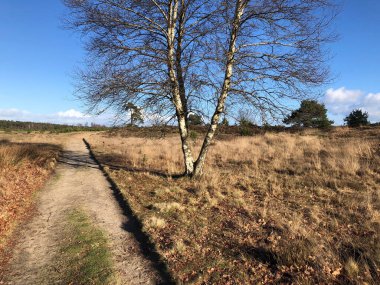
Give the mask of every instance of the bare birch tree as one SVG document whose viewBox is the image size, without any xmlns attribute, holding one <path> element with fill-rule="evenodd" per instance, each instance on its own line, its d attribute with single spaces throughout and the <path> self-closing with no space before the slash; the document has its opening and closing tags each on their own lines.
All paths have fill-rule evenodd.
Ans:
<svg viewBox="0 0 380 285">
<path fill-rule="evenodd" d="M 182 143 L 186 175 L 196 177 L 202 174 L 207 152 L 216 132 L 220 118 L 227 104 L 237 106 L 247 103 L 263 115 L 275 116 L 292 100 L 305 99 L 310 93 L 310 88 L 320 86 L 328 79 L 324 46 L 331 38 L 328 27 L 335 14 L 335 6 L 328 0 L 231 0 L 224 1 L 174 0 L 161 1 L 157 0 L 135 1 L 131 0 L 65 0 L 71 12 L 68 18 L 71 27 L 81 31 L 86 41 L 89 54 L 87 67 L 80 75 L 80 93 L 95 111 L 111 107 L 122 113 L 125 102 L 131 102 L 153 113 L 176 118 Z M 195 158 L 190 147 L 188 118 L 191 111 L 204 112 L 210 111 L 211 120 L 199 155 Z"/>
</svg>

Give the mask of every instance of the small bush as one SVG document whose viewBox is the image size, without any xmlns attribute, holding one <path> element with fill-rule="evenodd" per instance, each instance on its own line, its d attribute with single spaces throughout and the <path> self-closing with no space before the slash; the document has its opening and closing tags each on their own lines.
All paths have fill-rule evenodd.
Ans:
<svg viewBox="0 0 380 285">
<path fill-rule="evenodd" d="M 189 134 L 190 139 L 194 141 L 198 139 L 199 135 L 196 131 L 190 131 Z"/>
<path fill-rule="evenodd" d="M 344 119 L 344 120 L 349 127 L 355 127 L 366 126 L 370 124 L 370 123 L 368 120 L 368 112 L 363 112 L 362 110 L 358 109 L 354 110 Z"/>
<path fill-rule="evenodd" d="M 253 134 L 253 132 L 251 128 L 248 127 L 250 126 L 243 126 L 241 127 L 239 132 L 241 136 L 252 136 Z"/>
</svg>

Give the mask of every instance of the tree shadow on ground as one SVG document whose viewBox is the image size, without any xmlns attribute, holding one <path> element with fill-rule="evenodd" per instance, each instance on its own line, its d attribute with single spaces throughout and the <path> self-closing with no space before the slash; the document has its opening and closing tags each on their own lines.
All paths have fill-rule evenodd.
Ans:
<svg viewBox="0 0 380 285">
<path fill-rule="evenodd" d="M 150 241 L 149 237 L 142 231 L 142 223 L 135 217 L 129 204 L 124 199 L 118 187 L 105 171 L 103 166 L 98 162 L 92 152 L 88 143 L 84 140 L 85 143 L 90 153 L 90 157 L 87 153 L 72 151 L 62 151 L 62 148 L 58 145 L 44 143 L 12 142 L 3 138 L 0 142 L 0 148 L 2 145 L 9 146 L 19 146 L 21 151 L 18 153 L 20 161 L 25 158 L 38 158 L 42 152 L 55 150 L 60 152 L 57 160 L 60 164 L 67 165 L 74 168 L 79 168 L 86 167 L 100 169 L 110 184 L 112 192 L 120 207 L 123 211 L 124 216 L 127 216 L 127 222 L 121 226 L 126 231 L 132 233 L 138 242 L 141 252 L 151 263 L 158 275 L 159 281 L 157 284 L 176 284 L 168 271 L 166 264 L 162 261 L 162 257 L 158 253 L 154 245 Z M 11 257 L 7 255 L 7 260 L 6 260 L 0 256 L 0 264 L 3 265 Z"/>
<path fill-rule="evenodd" d="M 88 154 L 83 154 L 82 152 L 68 151 L 64 151 L 59 157 L 58 162 L 77 168 L 83 167 L 94 168 L 99 169 L 99 168 L 98 164 L 94 162 L 91 158 L 89 158 Z"/>
<path fill-rule="evenodd" d="M 128 202 L 124 198 L 120 190 L 117 185 L 108 174 L 105 170 L 103 165 L 99 162 L 93 152 L 92 152 L 90 144 L 84 139 L 83 140 L 86 146 L 89 151 L 91 159 L 94 161 L 108 181 L 110 183 L 113 194 L 119 205 L 123 211 L 123 214 L 128 218 L 126 223 L 122 226 L 124 230 L 133 234 L 139 245 L 141 253 L 151 262 L 154 268 L 157 272 L 161 280 L 156 284 L 176 284 L 173 278 L 169 272 L 167 266 L 163 261 L 163 259 L 157 251 L 156 247 L 150 240 L 149 236 L 142 230 L 143 226 L 141 221 L 135 216 Z M 139 171 L 134 169 L 128 169 L 128 168 L 124 170 L 135 171 Z M 111 165 L 105 165 L 111 169 L 113 169 Z M 115 167 L 115 169 L 121 169 L 123 168 Z M 147 172 L 142 170 L 138 170 L 141 172 Z"/>
<path fill-rule="evenodd" d="M 359 264 L 360 264 L 365 267 L 368 267 L 369 271 L 370 274 L 373 280 L 376 284 L 380 284 L 380 275 L 376 264 L 370 254 L 369 255 L 367 251 L 365 248 L 361 248 L 352 244 L 342 244 L 339 249 L 339 253 L 341 260 L 341 261 L 344 265 L 348 259 L 351 258 L 357 262 Z M 347 280 L 343 278 L 345 276 L 341 276 L 346 283 Z M 375 256 L 375 254 L 372 255 Z"/>
<path fill-rule="evenodd" d="M 279 256 L 272 251 L 262 246 L 255 246 L 247 244 L 241 244 L 237 246 L 237 250 L 243 253 L 252 259 L 263 264 L 266 264 L 273 274 L 277 273 L 281 264 L 279 262 Z M 289 272 L 281 272 L 281 277 L 275 284 L 294 284 L 295 280 L 293 275 Z"/>
<path fill-rule="evenodd" d="M 154 169 L 148 168 L 141 168 L 125 166 L 123 165 L 117 164 L 118 160 L 120 160 L 116 155 L 112 155 L 106 154 L 108 155 L 100 155 L 100 160 L 102 161 L 102 165 L 107 167 L 112 170 L 123 170 L 131 172 L 140 173 L 147 173 L 152 175 L 161 177 L 166 178 L 177 179 L 185 176 L 183 173 L 171 174 L 165 173 L 165 172 Z"/>
</svg>

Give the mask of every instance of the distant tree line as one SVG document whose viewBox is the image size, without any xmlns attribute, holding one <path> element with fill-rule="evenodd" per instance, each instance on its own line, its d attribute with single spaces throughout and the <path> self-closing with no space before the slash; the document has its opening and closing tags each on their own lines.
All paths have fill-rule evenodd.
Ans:
<svg viewBox="0 0 380 285">
<path fill-rule="evenodd" d="M 76 125 L 78 126 L 58 124 L 46 123 L 26 122 L 18 121 L 0 120 L 0 130 L 7 131 L 43 131 L 63 133 L 64 132 L 89 131 L 99 131 L 109 129 L 106 127 L 101 125 L 95 124 L 91 124 L 87 126 L 85 125 Z"/>
<path fill-rule="evenodd" d="M 293 128 L 309 128 L 330 129 L 334 122 L 328 118 L 325 105 L 315 100 L 302 100 L 299 109 L 294 110 L 288 115 L 284 117 L 283 122 L 285 125 L 289 125 Z M 236 120 L 236 125 L 239 126 L 241 135 L 254 135 L 254 129 L 260 128 L 269 129 L 273 129 L 273 127 L 283 129 L 279 126 L 272 126 L 269 124 L 264 124 L 261 128 L 257 125 L 248 113 L 241 110 L 237 119 Z M 345 124 L 349 127 L 375 126 L 380 125 L 380 122 L 378 123 L 371 124 L 368 119 L 368 113 L 359 109 L 355 109 L 348 115 L 344 119 Z M 190 114 L 188 120 L 190 126 L 200 126 L 205 125 L 201 115 L 195 114 Z M 220 125 L 225 126 L 229 125 L 228 121 L 225 116 Z"/>
</svg>

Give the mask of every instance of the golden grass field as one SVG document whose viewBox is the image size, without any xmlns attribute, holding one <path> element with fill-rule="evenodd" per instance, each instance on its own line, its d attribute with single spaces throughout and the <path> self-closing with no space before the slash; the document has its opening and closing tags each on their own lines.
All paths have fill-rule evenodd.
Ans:
<svg viewBox="0 0 380 285">
<path fill-rule="evenodd" d="M 47 134 L 40 134 L 36 135 L 32 134 L 20 134 L 14 133 L 10 134 L 0 133 L 0 253 L 6 244 L 7 239 L 11 234 L 15 227 L 22 218 L 29 215 L 32 208 L 34 193 L 43 186 L 53 169 L 56 163 L 60 149 L 60 147 L 55 144 L 42 143 L 47 141 L 54 142 L 59 142 Z"/>
<path fill-rule="evenodd" d="M 313 131 L 294 134 L 284 133 L 268 133 L 251 137 L 232 137 L 216 140 L 209 153 L 205 176 L 199 181 L 170 176 L 183 171 L 179 137 L 171 135 L 161 139 L 103 134 L 89 134 L 89 141 L 96 155 L 119 187 L 167 264 L 171 273 L 178 282 L 203 284 L 380 284 L 380 129 L 351 130 L 347 128 L 338 128 L 328 133 Z M 197 150 L 201 141 L 195 140 L 192 147 Z"/>
</svg>

